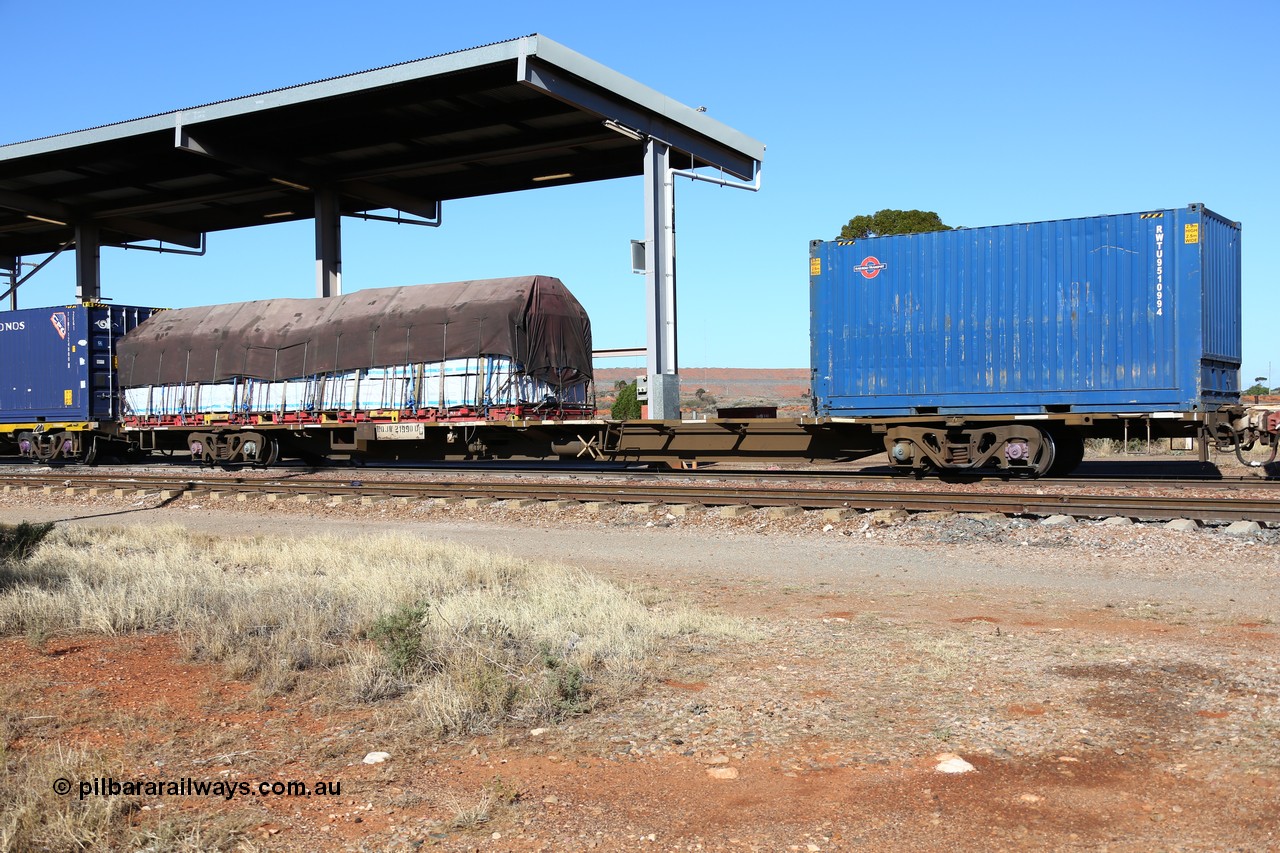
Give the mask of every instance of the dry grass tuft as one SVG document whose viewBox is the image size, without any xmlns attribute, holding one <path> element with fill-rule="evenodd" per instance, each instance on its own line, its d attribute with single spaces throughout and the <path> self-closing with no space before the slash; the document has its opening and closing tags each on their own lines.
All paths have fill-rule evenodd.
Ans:
<svg viewBox="0 0 1280 853">
<path fill-rule="evenodd" d="M 253 678 L 268 693 L 293 691 L 307 679 L 312 690 L 338 691 L 353 701 L 375 702 L 406 694 L 419 724 L 436 733 L 485 731 L 509 722 L 530 723 L 587 711 L 604 701 L 630 694 L 651 677 L 663 653 L 698 642 L 749 635 L 741 622 L 676 606 L 649 605 L 637 594 L 582 571 L 402 536 L 225 539 L 193 534 L 177 526 L 107 530 L 59 528 L 24 561 L 10 567 L 11 584 L 0 593 L 0 635 L 21 634 L 41 640 L 52 633 L 174 630 L 192 658 L 223 662 L 235 677 Z"/>
<path fill-rule="evenodd" d="M 454 829 L 474 829 L 494 819 L 520 801 L 523 796 L 523 792 L 498 775 L 478 792 L 474 799 L 462 799 L 452 794 L 445 794 L 445 807 L 454 814 L 448 823 Z"/>
<path fill-rule="evenodd" d="M 100 774 L 85 752 L 57 750 L 33 757 L 5 753 L 5 771 L 0 781 L 0 851 L 44 850 L 110 850 L 125 844 L 129 816 L 138 806 L 134 798 L 120 797 L 92 797 L 80 800 L 74 790 L 67 796 L 55 793 L 52 786 L 56 779 L 79 780 Z"/>
<path fill-rule="evenodd" d="M 78 785 L 81 780 L 123 775 L 122 764 L 85 751 L 58 748 L 35 754 L 7 752 L 0 755 L 0 853 L 40 850 L 51 853 L 128 850 L 160 850 L 188 853 L 242 849 L 241 831 L 230 821 L 214 827 L 202 826 L 191 818 L 139 825 L 134 821 L 142 802 L 135 796 L 79 796 Z M 55 780 L 70 780 L 72 791 L 64 795 L 54 792 Z"/>
</svg>

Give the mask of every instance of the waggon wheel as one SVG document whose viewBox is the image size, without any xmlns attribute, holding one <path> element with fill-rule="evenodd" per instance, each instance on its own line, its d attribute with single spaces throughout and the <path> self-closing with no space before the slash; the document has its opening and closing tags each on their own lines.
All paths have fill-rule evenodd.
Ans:
<svg viewBox="0 0 1280 853">
<path fill-rule="evenodd" d="M 263 438 L 260 444 L 260 449 L 257 457 L 253 462 L 253 467 L 264 468 L 272 466 L 279 460 L 279 444 L 277 440 L 273 438 Z"/>
<path fill-rule="evenodd" d="M 1041 431 L 1041 444 L 1040 449 L 1034 459 L 1030 461 L 1029 467 L 1034 477 L 1041 477 L 1049 473 L 1054 464 L 1057 453 L 1055 440 L 1049 431 Z"/>
<path fill-rule="evenodd" d="M 1084 438 L 1078 431 L 1069 427 L 1061 427 L 1052 431 L 1055 448 L 1055 457 L 1047 473 L 1051 477 L 1057 477 L 1066 476 L 1076 469 L 1083 460 L 1085 452 Z"/>
</svg>

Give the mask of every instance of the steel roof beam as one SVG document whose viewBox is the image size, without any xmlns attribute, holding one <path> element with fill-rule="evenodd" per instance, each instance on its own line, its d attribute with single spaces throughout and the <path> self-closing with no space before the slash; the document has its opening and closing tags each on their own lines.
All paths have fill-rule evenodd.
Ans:
<svg viewBox="0 0 1280 853">
<path fill-rule="evenodd" d="M 694 134 L 676 124 L 579 83 L 530 57 L 525 62 L 525 84 L 597 114 L 603 119 L 611 119 L 637 131 L 641 136 L 661 140 L 674 149 L 685 152 L 706 165 L 719 167 L 744 180 L 753 180 L 755 175 L 756 160 L 708 139 Z"/>
<path fill-rule="evenodd" d="M 94 219 L 104 228 L 137 238 L 155 240 L 197 249 L 201 247 L 202 241 L 200 233 L 174 228 L 170 226 L 128 217 L 113 216 Z"/>
<path fill-rule="evenodd" d="M 753 180 L 764 151 L 762 144 L 688 107 L 665 98 L 658 93 L 571 50 L 541 37 L 522 38 L 517 73 L 519 82 L 579 108 L 584 109 L 638 131 L 642 136 L 656 138 L 710 166 L 721 168 L 744 180 Z"/>
<path fill-rule="evenodd" d="M 76 209 L 58 202 L 33 197 L 22 193 L 0 190 L 0 206 L 16 211 L 28 217 L 38 217 L 37 223 L 73 228 L 79 224 L 91 224 L 136 238 L 157 240 L 195 248 L 200 248 L 201 239 L 198 233 L 183 230 L 160 224 L 123 216 L 102 216 Z"/>
<path fill-rule="evenodd" d="M 521 87 L 518 91 L 529 100 L 493 108 L 492 113 L 479 121 L 473 112 L 460 114 L 455 110 L 436 110 L 409 115 L 389 114 L 362 118 L 357 126 L 329 128 L 315 123 L 315 135 L 292 147 L 293 154 L 300 160 L 331 155 L 353 148 L 366 148 L 370 137 L 383 138 L 408 145 L 431 143 L 433 138 L 483 131 L 500 127 L 510 127 L 526 133 L 545 132 L 530 129 L 526 123 L 574 116 L 575 112 L 570 105 L 538 96 Z M 580 117 L 579 125 L 591 123 L 591 117 Z M 474 106 L 468 102 L 463 108 L 474 111 Z"/>
<path fill-rule="evenodd" d="M 70 225 L 79 215 L 69 207 L 60 203 L 37 198 L 26 194 L 0 189 L 0 206 L 27 216 L 36 216 L 43 220 L 54 220 L 54 225 Z"/>
<path fill-rule="evenodd" d="M 439 216 L 439 201 L 425 199 L 362 181 L 326 176 L 256 153 L 232 152 L 203 138 L 197 139 L 184 126 L 178 125 L 175 132 L 175 148 L 204 156 L 224 164 L 257 172 L 275 183 L 307 191 L 332 188 L 342 195 L 371 205 L 373 209 L 389 208 L 399 210 L 429 219 Z"/>
<path fill-rule="evenodd" d="M 492 157 L 512 158 L 531 157 L 549 152 L 596 144 L 613 143 L 615 138 L 620 142 L 626 141 L 612 133 L 593 132 L 584 134 L 581 128 L 572 128 L 573 132 L 521 146 L 498 145 L 487 147 L 456 145 L 457 154 L 425 158 L 420 154 L 391 159 L 353 174 L 353 178 L 371 180 L 392 176 L 404 177 L 407 173 L 413 171 L 409 164 L 420 163 L 423 174 L 441 168 L 487 160 Z"/>
<path fill-rule="evenodd" d="M 154 192 L 157 185 L 173 181 L 183 181 L 193 177 L 186 158 L 170 158 L 167 162 L 154 160 L 148 163 L 145 168 L 131 168 L 127 170 L 113 171 L 103 166 L 108 160 L 82 162 L 73 169 L 60 170 L 74 173 L 75 177 L 71 177 L 55 182 L 40 184 L 38 188 L 44 195 L 66 198 L 88 196 L 105 191 L 115 192 L 125 187 L 144 195 Z M 174 163 L 174 159 L 179 159 L 179 164 Z M 179 165 L 188 167 L 180 170 Z"/>
</svg>

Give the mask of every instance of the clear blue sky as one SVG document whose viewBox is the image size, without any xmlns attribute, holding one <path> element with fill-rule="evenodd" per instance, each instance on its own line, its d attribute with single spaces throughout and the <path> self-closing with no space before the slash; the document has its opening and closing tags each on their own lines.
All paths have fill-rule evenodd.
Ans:
<svg viewBox="0 0 1280 853">
<path fill-rule="evenodd" d="M 1275 255 L 1280 229 L 1280 48 L 1280 2 L 1260 0 L 1217 5 L 1200 2 L 953 3 L 688 3 L 684 4 L 341 2 L 97 3 L 0 0 L 4 84 L 0 89 L 0 142 L 14 142 L 162 112 L 539 32 L 690 106 L 707 105 L 710 115 L 768 144 L 759 195 L 683 181 L 677 186 L 681 366 L 800 367 L 808 362 L 807 242 L 832 237 L 849 217 L 887 207 L 935 209 L 948 224 L 975 226 L 1204 204 L 1244 224 L 1244 383 L 1272 369 L 1271 385 L 1280 385 L 1280 292 Z M 643 344 L 643 278 L 629 272 L 629 239 L 643 236 L 641 183 L 633 179 L 449 203 L 441 230 L 344 220 L 344 289 L 539 273 L 562 277 L 592 314 L 597 348 Z M 313 234 L 308 222 L 213 234 L 204 259 L 103 250 L 104 294 L 121 303 L 183 305 L 314 294 Z M 61 259 L 22 289 L 22 306 L 63 303 L 73 295 L 72 263 Z"/>
</svg>

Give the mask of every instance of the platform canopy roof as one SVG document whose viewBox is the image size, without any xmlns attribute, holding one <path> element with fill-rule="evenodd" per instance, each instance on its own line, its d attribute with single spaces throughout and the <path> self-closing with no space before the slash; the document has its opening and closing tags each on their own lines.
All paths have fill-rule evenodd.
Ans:
<svg viewBox="0 0 1280 853">
<path fill-rule="evenodd" d="M 345 215 L 389 208 L 432 219 L 444 200 L 643 174 L 642 141 L 649 136 L 669 144 L 674 168 L 711 167 L 750 181 L 759 168 L 765 146 L 751 138 L 538 34 L 508 41 L 216 103 L 0 147 L 0 260 L 55 251 L 74 240 L 77 226 L 94 226 L 104 245 L 151 240 L 196 247 L 205 232 L 314 217 L 314 192 L 333 189 Z"/>
</svg>

